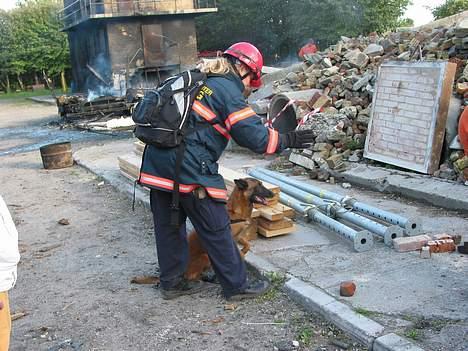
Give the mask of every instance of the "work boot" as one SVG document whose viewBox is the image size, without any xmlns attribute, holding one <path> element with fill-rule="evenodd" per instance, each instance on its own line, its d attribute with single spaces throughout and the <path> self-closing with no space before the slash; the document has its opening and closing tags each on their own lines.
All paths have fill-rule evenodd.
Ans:
<svg viewBox="0 0 468 351">
<path fill-rule="evenodd" d="M 233 295 L 226 297 L 227 302 L 228 301 L 240 301 L 242 300 L 256 298 L 262 295 L 268 291 L 270 287 L 270 284 L 266 281 L 262 280 L 254 283 L 250 283 L 246 288 L 239 292 Z"/>
<path fill-rule="evenodd" d="M 210 286 L 202 281 L 190 281 L 183 279 L 177 284 L 173 287 L 168 289 L 161 288 L 161 295 L 164 300 L 169 300 L 174 299 L 178 297 L 186 295 L 190 295 L 206 290 Z"/>
</svg>

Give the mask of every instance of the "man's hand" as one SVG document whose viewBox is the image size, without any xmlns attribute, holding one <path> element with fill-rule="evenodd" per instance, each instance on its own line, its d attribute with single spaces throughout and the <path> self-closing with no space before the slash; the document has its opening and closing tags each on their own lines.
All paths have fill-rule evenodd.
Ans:
<svg viewBox="0 0 468 351">
<path fill-rule="evenodd" d="M 281 137 L 285 144 L 286 148 L 307 148 L 310 144 L 314 142 L 315 138 L 315 133 L 311 130 L 297 130 L 286 133 L 288 134 L 282 134 Z"/>
</svg>

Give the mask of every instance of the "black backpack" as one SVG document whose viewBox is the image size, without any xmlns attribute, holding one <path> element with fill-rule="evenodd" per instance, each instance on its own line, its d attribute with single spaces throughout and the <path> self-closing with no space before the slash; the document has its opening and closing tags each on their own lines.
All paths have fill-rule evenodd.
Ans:
<svg viewBox="0 0 468 351">
<path fill-rule="evenodd" d="M 185 146 L 184 137 L 200 128 L 193 128 L 188 131 L 187 124 L 194 100 L 203 84 L 205 83 L 207 75 L 198 71 L 185 71 L 164 81 L 157 89 L 147 91 L 141 101 L 137 103 L 132 114 L 132 118 L 136 125 L 134 133 L 137 138 L 146 144 L 153 145 L 160 148 L 177 148 L 174 185 L 172 196 L 171 210 L 171 223 L 175 226 L 179 226 L 179 188 L 181 167 L 185 150 Z M 205 126 L 209 126 L 212 124 L 206 123 Z"/>
<path fill-rule="evenodd" d="M 154 90 L 150 90 L 145 93 L 144 97 L 135 107 L 132 114 L 132 118 L 136 126 L 134 133 L 137 138 L 147 144 L 154 145 L 161 148 L 169 148 L 176 147 L 180 145 L 187 130 L 187 122 L 192 106 L 193 102 L 201 87 L 205 82 L 207 77 L 206 74 L 194 70 L 192 71 L 185 71 L 175 76 L 169 78 Z"/>
</svg>

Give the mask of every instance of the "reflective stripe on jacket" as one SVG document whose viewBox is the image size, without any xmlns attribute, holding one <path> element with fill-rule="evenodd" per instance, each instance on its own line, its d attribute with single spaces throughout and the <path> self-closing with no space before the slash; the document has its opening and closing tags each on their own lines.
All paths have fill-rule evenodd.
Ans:
<svg viewBox="0 0 468 351">
<path fill-rule="evenodd" d="M 238 144 L 260 154 L 272 154 L 280 152 L 284 149 L 278 132 L 263 125 L 261 119 L 247 104 L 243 95 L 244 86 L 240 79 L 234 74 L 209 77 L 194 101 L 188 124 L 188 129 L 197 128 L 197 130 L 185 137 L 186 148 L 182 165 L 180 177 L 180 193 L 187 193 L 202 185 L 214 200 L 227 201 L 227 193 L 223 178 L 219 175 L 217 162 L 231 138 Z M 177 148 L 162 149 L 148 144 L 144 154 L 139 181 L 143 185 L 156 189 L 168 191 L 173 190 L 175 174 L 175 165 Z"/>
</svg>

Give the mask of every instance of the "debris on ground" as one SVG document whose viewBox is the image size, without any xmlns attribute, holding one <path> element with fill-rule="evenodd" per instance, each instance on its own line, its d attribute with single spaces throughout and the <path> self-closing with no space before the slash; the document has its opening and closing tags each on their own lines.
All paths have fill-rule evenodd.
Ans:
<svg viewBox="0 0 468 351">
<path fill-rule="evenodd" d="M 345 281 L 340 284 L 340 296 L 347 297 L 351 297 L 355 294 L 356 288 L 356 286 L 354 282 L 350 281 Z"/>
<path fill-rule="evenodd" d="M 58 223 L 59 224 L 65 226 L 70 225 L 70 220 L 65 218 L 63 218 L 59 220 Z"/>
<path fill-rule="evenodd" d="M 250 100 L 253 104 L 257 97 L 262 97 L 262 104 L 268 103 L 268 99 L 277 94 L 292 92 L 311 92 L 311 97 L 306 101 L 284 100 L 285 109 L 276 108 L 273 114 L 270 106 L 269 119 L 273 121 L 273 126 L 284 126 L 282 119 L 288 119 L 292 114 L 301 128 L 311 128 L 317 133 L 316 146 L 303 151 L 293 151 L 303 157 L 293 157 L 290 161 L 307 169 L 320 169 L 324 163 L 332 164 L 327 168 L 342 170 L 342 164 L 336 165 L 333 159 L 341 155 L 344 162 L 363 162 L 363 151 L 366 140 L 368 126 L 372 112 L 372 103 L 378 70 L 382 63 L 390 60 L 403 62 L 422 60 L 427 62 L 443 60 L 456 64 L 455 92 L 458 97 L 463 99 L 468 91 L 468 68 L 467 64 L 468 51 L 463 44 L 468 36 L 468 24 L 465 20 L 447 27 L 434 28 L 427 26 L 419 30 L 407 28 L 381 35 L 374 33 L 356 38 L 341 37 L 340 41 L 321 52 L 305 55 L 305 62 L 284 69 L 265 76 L 264 94 L 261 91 Z M 455 150 L 453 154 L 445 155 L 440 170 L 436 172 L 435 176 L 447 179 L 465 181 L 464 169 L 467 169 L 468 157 Z M 328 176 L 321 176 L 319 180 L 327 180 Z M 321 93 L 313 92 L 309 89 L 318 89 Z M 276 111 L 281 111 L 279 117 Z M 447 140 L 449 144 L 453 141 Z"/>
</svg>

